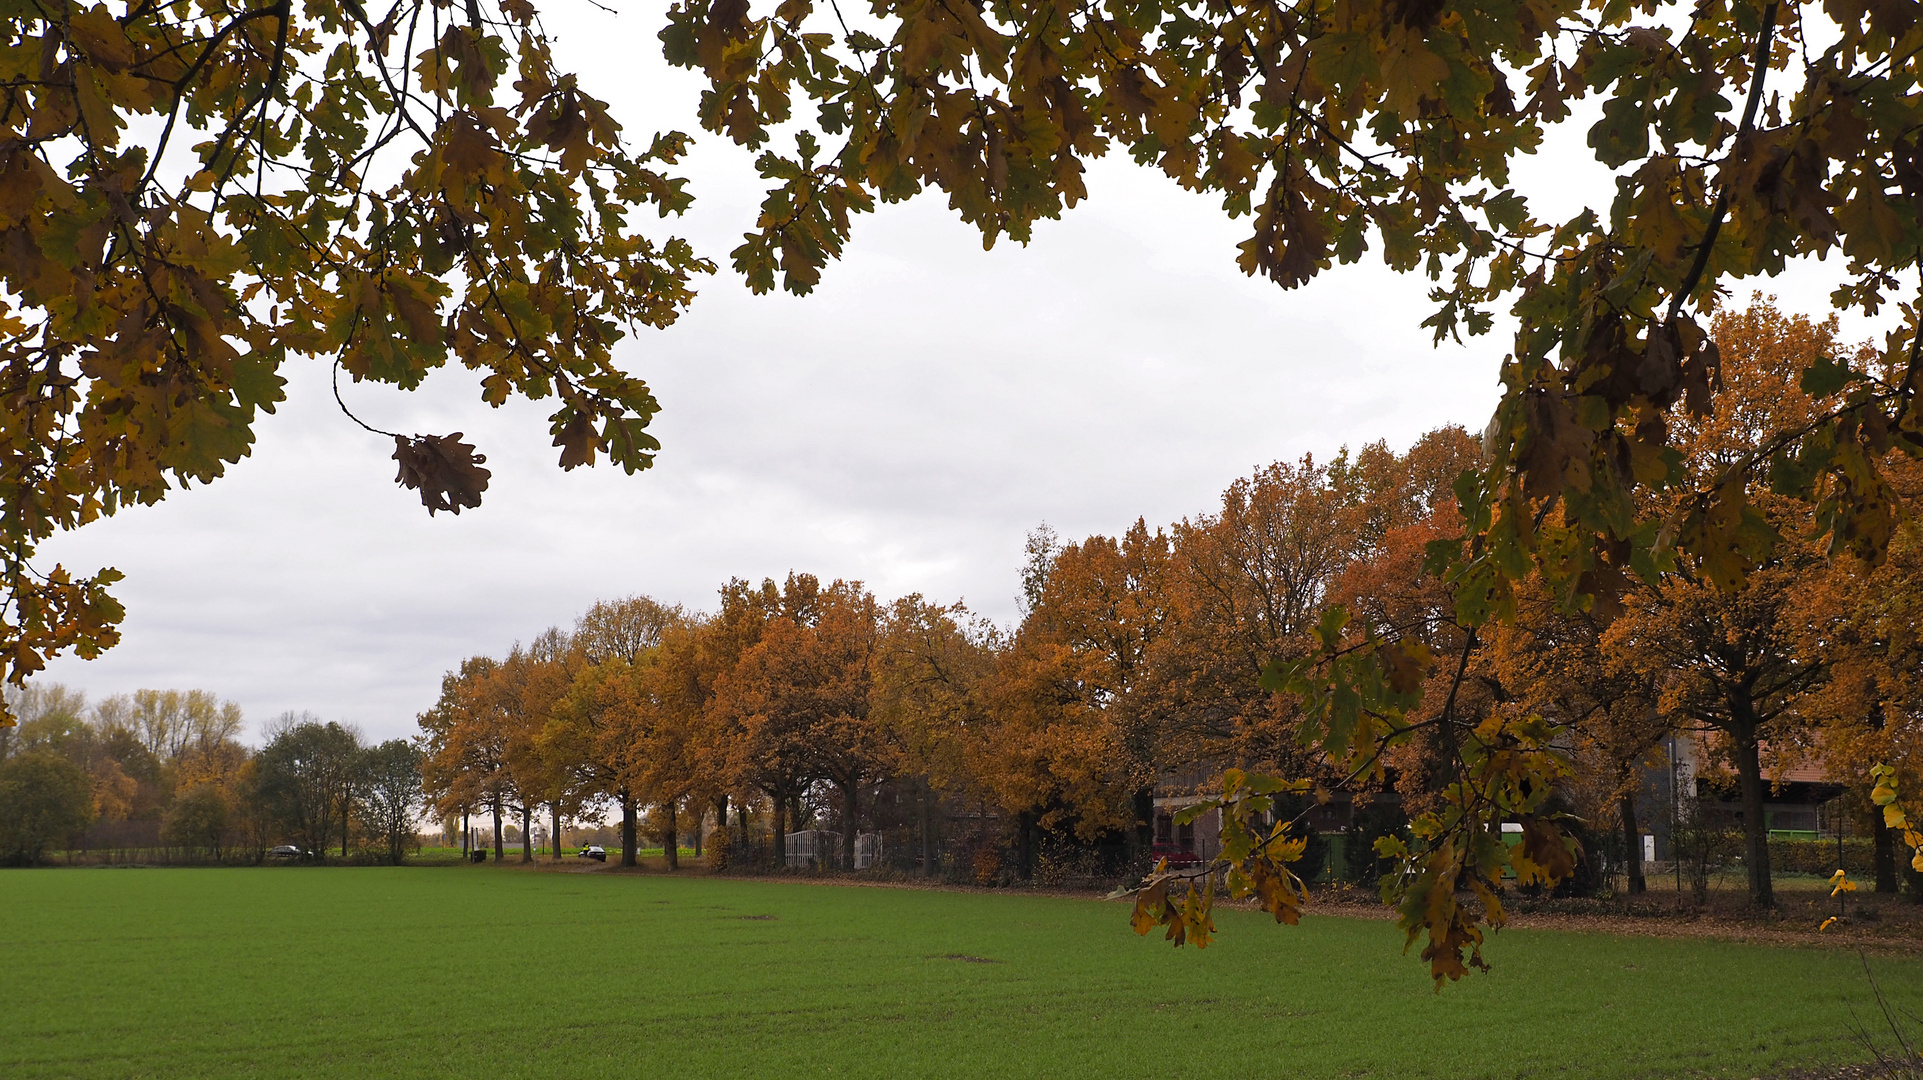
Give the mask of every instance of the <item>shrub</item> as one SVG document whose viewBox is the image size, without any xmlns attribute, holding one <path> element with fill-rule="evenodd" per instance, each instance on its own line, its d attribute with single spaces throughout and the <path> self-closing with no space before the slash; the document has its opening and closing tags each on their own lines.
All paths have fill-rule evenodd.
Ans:
<svg viewBox="0 0 1923 1080">
<path fill-rule="evenodd" d="M 87 776 L 79 767 L 62 757 L 49 753 L 31 753 L 12 758 L 0 767 L 0 860 L 18 865 L 40 862 L 50 850 L 90 824 L 95 813 Z"/>
<path fill-rule="evenodd" d="M 999 850 L 992 844 L 983 844 L 975 849 L 972 860 L 974 879 L 978 885 L 993 885 L 999 881 L 1002 867 L 1002 862 Z"/>
<path fill-rule="evenodd" d="M 1329 866 L 1331 846 L 1329 840 L 1311 826 L 1302 824 L 1290 828 L 1291 835 L 1306 839 L 1305 849 L 1301 859 L 1289 867 L 1305 882 L 1313 883 L 1322 879 L 1325 872 L 1333 869 Z"/>
<path fill-rule="evenodd" d="M 1798 873 L 1827 877 L 1840 867 L 1853 876 L 1864 876 L 1873 872 L 1874 845 L 1872 839 L 1866 838 L 1846 838 L 1842 843 L 1842 860 L 1839 865 L 1837 840 L 1770 840 L 1768 846 L 1772 870 L 1779 872 Z"/>
<path fill-rule="evenodd" d="M 1399 834 L 1408 825 L 1408 819 L 1398 804 L 1381 799 L 1354 809 L 1344 848 L 1344 866 L 1340 870 L 1347 881 L 1373 886 L 1393 865 L 1393 861 L 1378 858 L 1374 850 L 1373 844 L 1379 837 Z"/>
<path fill-rule="evenodd" d="M 230 808 L 225 794 L 215 784 L 199 784 L 179 794 L 167 811 L 162 823 L 160 835 L 163 841 L 172 846 L 193 850 L 208 850 L 218 859 L 223 836 L 227 830 Z"/>
</svg>

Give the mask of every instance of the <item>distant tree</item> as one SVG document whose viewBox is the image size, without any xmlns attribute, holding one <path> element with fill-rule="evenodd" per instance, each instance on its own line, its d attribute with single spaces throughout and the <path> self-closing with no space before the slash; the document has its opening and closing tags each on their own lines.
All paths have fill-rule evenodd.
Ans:
<svg viewBox="0 0 1923 1080">
<path fill-rule="evenodd" d="M 1153 825 L 1152 789 L 1167 748 L 1133 698 L 1145 675 L 1148 650 L 1168 624 L 1169 536 L 1139 520 L 1118 539 L 1097 535 L 1055 549 L 1044 570 L 1029 569 L 1024 578 L 1040 582 L 1039 592 L 999 660 L 991 685 L 988 729 L 975 744 L 973 769 L 989 796 L 1016 824 L 1020 873 L 1030 869 L 1037 831 L 1073 831 L 1085 841 L 1112 830 L 1125 834 L 1140 853 L 1146 853 Z"/>
<path fill-rule="evenodd" d="M 670 870 L 679 866 L 680 809 L 685 804 L 700 807 L 712 798 L 712 783 L 702 766 L 701 749 L 710 739 L 706 711 L 711 681 L 702 660 L 705 622 L 683 616 L 663 633 L 641 673 L 638 689 L 645 694 L 650 708 L 632 714 L 640 723 L 631 734 L 634 750 L 631 758 L 642 796 L 661 809 L 666 860 Z M 700 825 L 698 812 L 695 827 L 698 842 Z"/>
<path fill-rule="evenodd" d="M 336 722 L 322 723 L 308 714 L 286 714 L 278 721 L 272 738 L 257 757 L 257 790 L 278 827 L 318 854 L 335 834 L 345 835 L 347 826 L 343 812 L 354 788 L 361 750 L 356 734 Z"/>
<path fill-rule="evenodd" d="M 1517 619 L 1490 630 L 1491 666 L 1519 708 L 1543 713 L 1568 729 L 1583 764 L 1603 808 L 1612 804 L 1623 837 L 1628 893 L 1639 894 L 1647 890 L 1641 860 L 1642 842 L 1635 802 L 1649 755 L 1676 729 L 1676 722 L 1658 707 L 1661 684 L 1670 676 L 1634 662 L 1637 645 L 1631 620 L 1613 626 L 1593 612 L 1564 613 L 1534 578 L 1518 586 Z"/>
<path fill-rule="evenodd" d="M 16 864 L 34 864 L 93 820 L 94 813 L 87 775 L 76 765 L 53 753 L 36 752 L 17 755 L 0 765 L 0 859 Z"/>
<path fill-rule="evenodd" d="M 390 861 L 398 865 L 403 861 L 407 841 L 413 836 L 416 814 L 424 806 L 421 769 L 422 753 L 416 745 L 406 740 L 393 739 L 363 751 L 361 768 L 364 785 L 362 802 L 364 823 L 369 832 L 383 840 Z"/>
<path fill-rule="evenodd" d="M 576 787 L 566 761 L 547 751 L 542 736 L 569 691 L 573 671 L 581 662 L 568 634 L 552 626 L 524 647 L 517 645 L 493 673 L 487 684 L 492 722 L 501 733 L 504 766 L 502 791 L 520 817 L 521 861 L 534 861 L 532 826 L 536 809 L 545 804 L 558 820 L 560 802 L 572 801 Z"/>
<path fill-rule="evenodd" d="M 813 775 L 831 784 L 841 796 L 842 866 L 853 869 L 864 788 L 886 778 L 895 757 L 889 728 L 870 717 L 875 652 L 880 614 L 873 594 L 857 583 L 837 582 L 825 591 L 820 615 L 794 645 L 801 646 L 790 653 L 792 689 L 800 691 L 811 719 L 804 736 Z M 773 642 L 764 638 L 763 648 L 772 647 Z"/>
<path fill-rule="evenodd" d="M 22 727 L 42 726 L 48 718 L 58 718 L 65 723 L 75 723 L 82 719 L 86 711 L 85 694 L 58 683 L 41 683 L 37 681 L 24 686 L 1 685 L 7 713 Z M 4 761 L 14 750 L 23 748 L 24 732 L 0 722 L 0 761 Z"/>
<path fill-rule="evenodd" d="M 1852 558 L 1847 544 L 1822 544 L 1799 525 L 1808 508 L 1772 489 L 1791 485 L 1799 462 L 1784 456 L 1768 478 L 1754 477 L 1746 497 L 1754 508 L 1731 526 L 1760 557 L 1746 576 L 1722 576 L 1714 563 L 1680 565 L 1653 588 L 1638 589 L 1627 597 L 1628 613 L 1609 631 L 1617 649 L 1661 687 L 1663 709 L 1717 736 L 1738 779 L 1745 837 L 1744 861 L 1753 906 L 1774 906 L 1764 804 L 1769 781 L 1763 777 L 1765 747 L 1780 769 L 1809 738 L 1811 699 L 1827 682 L 1843 611 L 1825 585 L 1833 558 Z M 1821 323 L 1784 315 L 1759 295 L 1746 311 L 1718 313 L 1711 327 L 1729 385 L 1709 413 L 1680 426 L 1674 441 L 1684 456 L 1684 467 L 1698 479 L 1720 477 L 1779 433 L 1806 425 L 1827 403 L 1805 392 L 1797 372 L 1839 350 L 1834 319 Z"/>
<path fill-rule="evenodd" d="M 495 813 L 496 850 L 498 859 L 500 827 L 496 777 L 504 767 L 497 730 L 485 722 L 488 713 L 482 706 L 482 690 L 498 663 L 490 658 L 478 656 L 465 659 L 457 670 L 444 673 L 440 697 L 432 708 L 416 717 L 423 732 L 423 786 L 435 809 L 444 814 L 460 814 L 465 822 L 472 811 L 491 806 Z"/>
<path fill-rule="evenodd" d="M 204 748 L 235 737 L 241 729 L 242 712 L 234 702 L 222 702 L 213 693 L 203 690 L 164 690 L 140 689 L 128 697 L 117 696 L 102 701 L 96 710 L 100 717 L 130 728 L 149 752 L 168 765 L 176 762 L 191 746 Z"/>
<path fill-rule="evenodd" d="M 979 786 L 970 768 L 972 740 L 986 727 L 988 682 L 994 673 L 995 657 L 1003 636 L 991 621 L 974 616 L 961 604 L 936 606 L 917 594 L 897 600 L 885 610 L 876 645 L 870 709 L 874 722 L 883 729 L 891 755 L 890 772 L 909 779 L 918 802 L 922 871 L 930 875 L 938 869 L 935 820 L 938 796 L 967 796 Z"/>
<path fill-rule="evenodd" d="M 772 806 L 772 839 L 776 853 L 782 852 L 793 806 L 817 777 L 809 732 L 816 721 L 826 719 L 818 692 L 827 673 L 813 664 L 815 642 L 809 628 L 784 615 L 768 622 L 759 639 L 718 682 L 713 707 L 728 735 L 729 772 L 740 785 L 768 799 Z"/>
<path fill-rule="evenodd" d="M 571 640 L 580 663 L 570 666 L 572 684 L 553 710 L 544 738 L 562 771 L 572 777 L 576 802 L 587 803 L 612 798 L 621 812 L 621 865 L 636 866 L 638 805 L 650 799 L 663 778 L 651 767 L 657 736 L 664 734 L 666 718 L 650 686 L 654 655 L 666 634 L 688 623 L 683 609 L 640 595 L 596 603 L 578 620 Z M 672 796 L 664 805 L 665 818 L 672 824 L 676 812 Z M 675 844 L 664 843 L 670 868 L 676 864 Z"/>
<path fill-rule="evenodd" d="M 1923 523 L 1912 517 L 1897 529 L 1884 564 L 1872 567 L 1853 561 L 1839 563 L 1824 581 L 1834 607 L 1845 612 L 1843 627 L 1827 645 L 1834 651 L 1830 678 L 1806 707 L 1821 723 L 1822 758 L 1831 778 L 1873 796 L 1874 778 L 1869 770 L 1879 765 L 1897 770 L 1898 787 L 1911 792 L 1923 785 Z M 1868 821 L 1873 841 L 1873 875 L 1876 892 L 1892 893 L 1898 889 L 1897 830 L 1892 829 L 1879 809 L 1873 808 Z M 1923 491 L 1923 486 L 1914 478 L 1905 486 L 1909 492 Z"/>
<path fill-rule="evenodd" d="M 657 646 L 669 629 L 685 622 L 686 616 L 679 605 L 667 605 L 646 596 L 637 595 L 614 601 L 598 601 L 578 620 L 571 639 L 589 664 L 599 664 L 610 659 L 618 659 L 633 664 L 643 654 Z"/>
<path fill-rule="evenodd" d="M 205 850 L 220 858 L 232 815 L 230 799 L 220 785 L 213 783 L 201 783 L 178 793 L 162 818 L 161 837 L 166 844 L 191 850 Z"/>
<path fill-rule="evenodd" d="M 819 614 L 822 586 L 815 575 L 790 572 L 780 585 L 767 578 L 758 585 L 735 578 L 722 587 L 720 612 L 701 629 L 700 664 L 707 686 L 703 720 L 708 742 L 699 760 L 708 785 L 714 792 L 718 824 L 725 827 L 729 800 L 734 799 L 743 842 L 747 841 L 745 818 L 738 812 L 756 794 L 769 799 L 777 851 L 794 807 L 812 779 L 802 735 L 806 720 L 799 711 L 783 707 L 776 685 L 765 677 L 778 665 L 778 650 L 756 652 L 777 622 L 793 629 L 812 624 Z"/>
</svg>

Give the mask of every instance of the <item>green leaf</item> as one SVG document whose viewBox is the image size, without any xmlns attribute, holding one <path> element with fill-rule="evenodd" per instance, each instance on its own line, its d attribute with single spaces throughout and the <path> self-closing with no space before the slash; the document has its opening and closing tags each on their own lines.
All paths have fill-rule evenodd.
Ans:
<svg viewBox="0 0 1923 1080">
<path fill-rule="evenodd" d="M 1819 356 L 1811 365 L 1802 371 L 1799 381 L 1800 388 L 1812 397 L 1820 399 L 1836 394 L 1851 383 L 1866 378 L 1862 374 L 1853 370 L 1846 362 L 1830 357 Z"/>
</svg>

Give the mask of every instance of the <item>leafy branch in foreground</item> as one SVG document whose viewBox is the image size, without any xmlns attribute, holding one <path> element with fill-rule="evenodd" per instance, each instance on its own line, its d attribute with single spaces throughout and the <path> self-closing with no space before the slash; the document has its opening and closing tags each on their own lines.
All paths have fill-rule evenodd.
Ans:
<svg viewBox="0 0 1923 1080">
<path fill-rule="evenodd" d="M 1923 251 L 1923 95 L 1917 93 L 1923 28 L 1904 0 L 1719 0 L 1687 7 L 1673 0 L 1290 0 L 1281 3 L 998 0 L 980 4 L 876 0 L 853 26 L 839 5 L 787 0 L 757 15 L 746 0 L 679 0 L 660 36 L 669 62 L 703 72 L 702 126 L 754 150 L 769 194 L 733 262 L 755 290 L 810 291 L 850 238 L 852 216 L 934 187 L 988 244 L 1017 240 L 1086 197 L 1086 163 L 1119 149 L 1252 223 L 1238 265 L 1290 289 L 1376 248 L 1388 267 L 1429 277 L 1435 338 L 1488 333 L 1501 312 L 1517 321 L 1481 463 L 1455 486 L 1461 530 L 1430 545 L 1430 567 L 1462 632 L 1512 621 L 1521 585 L 1548 592 L 1563 612 L 1608 616 L 1627 591 L 1678 571 L 1735 590 L 1784 539 L 1752 502 L 1753 479 L 1767 467 L 1777 489 L 1807 501 L 1811 525 L 1830 551 L 1879 561 L 1903 513 L 1885 471 L 1891 452 L 1923 457 L 1923 422 L 1914 406 L 1923 300 L 1902 306 L 1905 324 L 1868 363 L 1820 360 L 1804 376 L 1812 395 L 1841 398 L 1830 411 L 1761 444 L 1718 476 L 1693 475 L 1679 450 L 1685 431 L 1711 414 L 1724 384 L 1723 355 L 1703 322 L 1733 282 L 1812 256 L 1840 255 L 1850 279 L 1831 296 L 1836 308 L 1876 315 Z M 1453 713 L 1458 676 L 1432 726 L 1457 772 L 1453 793 L 1410 850 L 1403 917 L 1427 929 L 1439 978 L 1476 942 L 1448 897 L 1486 871 L 1482 836 L 1502 813 L 1525 817 L 1560 768 L 1541 722 L 1518 716 L 1487 732 Z M 1368 634 L 1339 648 L 1325 636 L 1319 676 L 1281 680 L 1304 704 L 1300 740 L 1336 760 L 1379 753 L 1413 737 L 1396 678 L 1418 658 Z M 1558 221 L 1539 218 L 1511 168 L 1592 97 L 1601 107 L 1586 140 L 1613 200 Z M 1207 887 L 1176 903 L 1158 875 L 1138 916 L 1206 941 Z M 1550 880 L 1563 863 L 1537 838 L 1527 858 Z M 1804 27 L 1827 21 L 1835 37 L 1814 43 Z"/>
<path fill-rule="evenodd" d="M 354 0 L 87 5 L 67 0 L 5 0 L 0 10 L 0 410 L 0 664 L 15 685 L 62 651 L 90 657 L 116 643 L 115 570 L 84 577 L 33 567 L 35 548 L 52 535 L 193 483 L 210 483 L 251 450 L 257 418 L 281 402 L 289 357 L 329 357 L 353 379 L 412 389 L 452 359 L 480 374 L 484 401 L 556 398 L 550 423 L 564 469 L 608 457 L 630 472 L 648 467 L 657 444 L 645 429 L 658 407 L 646 384 L 615 367 L 610 348 L 629 327 L 671 323 L 691 298 L 690 275 L 711 269 L 682 239 L 651 240 L 629 218 L 641 206 L 676 214 L 690 203 L 683 181 L 659 170 L 681 157 L 688 139 L 673 131 L 631 148 L 605 106 L 555 65 L 536 10 L 526 1 L 401 0 L 377 15 Z M 418 490 L 429 511 L 477 506 L 489 476 L 474 449 L 454 436 L 396 436 L 400 484 Z"/>
<path fill-rule="evenodd" d="M 1386 836 L 1376 843 L 1377 855 L 1396 860 L 1399 869 L 1381 879 L 1382 900 L 1396 909 L 1409 945 L 1427 935 L 1422 955 L 1438 985 L 1486 965 L 1481 958 L 1482 926 L 1501 927 L 1507 919 L 1499 894 L 1506 872 L 1520 885 L 1554 885 L 1573 874 L 1580 847 L 1560 830 L 1545 802 L 1571 768 L 1567 755 L 1553 745 L 1559 731 L 1537 715 L 1513 716 L 1497 713 L 1471 724 L 1455 716 L 1454 693 L 1433 717 L 1410 720 L 1431 661 L 1414 647 L 1372 638 L 1346 640 L 1347 611 L 1334 606 L 1314 631 L 1322 650 L 1314 658 L 1269 666 L 1264 687 L 1296 696 L 1305 705 L 1301 732 L 1321 732 L 1320 752 L 1350 770 L 1334 787 L 1343 789 L 1364 778 L 1382 779 L 1384 755 L 1420 729 L 1436 728 L 1457 745 L 1455 779 L 1440 791 L 1439 806 L 1412 818 L 1409 840 Z M 1287 780 L 1226 770 L 1222 795 L 1183 808 L 1181 821 L 1222 810 L 1222 852 L 1207 866 L 1175 872 L 1162 865 L 1134 894 L 1136 931 L 1164 923 L 1173 942 L 1207 945 L 1213 927 L 1209 917 L 1216 877 L 1224 877 L 1231 898 L 1253 897 L 1280 922 L 1295 924 L 1307 900 L 1306 888 L 1287 865 L 1300 859 L 1307 840 L 1290 832 L 1307 810 L 1290 820 L 1273 821 L 1277 794 L 1311 794 L 1325 802 L 1332 791 L 1306 780 Z M 1498 826 L 1505 821 L 1521 825 L 1520 843 L 1508 844 Z M 1189 887 L 1180 905 L 1170 900 L 1170 886 L 1184 881 Z M 1457 681 L 1475 641 L 1470 637 L 1458 666 Z"/>
</svg>

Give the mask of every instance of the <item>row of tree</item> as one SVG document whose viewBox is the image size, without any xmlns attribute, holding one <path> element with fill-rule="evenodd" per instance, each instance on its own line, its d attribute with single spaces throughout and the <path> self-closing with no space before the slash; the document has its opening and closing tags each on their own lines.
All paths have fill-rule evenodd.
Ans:
<svg viewBox="0 0 1923 1080">
<path fill-rule="evenodd" d="M 291 712 L 270 723 L 258 752 L 240 743 L 241 709 L 204 691 L 143 691 L 87 704 L 83 695 L 55 683 L 10 694 L 8 705 L 21 720 L 17 728 L 0 729 L 0 861 L 31 864 L 57 851 L 164 847 L 187 857 L 260 859 L 270 846 L 289 842 L 317 856 L 332 845 L 344 857 L 357 850 L 398 862 L 413 844 L 422 795 L 419 749 L 407 739 L 368 745 L 354 728 Z"/>
<path fill-rule="evenodd" d="M 837 823 L 846 860 L 877 799 L 930 814 L 971 807 L 1025 853 L 1041 835 L 1146 848 L 1157 790 L 1209 788 L 1226 766 L 1306 776 L 1417 812 L 1452 782 L 1453 738 L 1489 718 L 1537 712 L 1562 727 L 1558 742 L 1575 759 L 1566 807 L 1641 849 L 1634 795 L 1652 755 L 1673 735 L 1695 737 L 1710 757 L 1703 781 L 1739 794 L 1753 901 L 1772 903 L 1765 812 L 1768 770 L 1819 760 L 1839 782 L 1867 788 L 1867 763 L 1888 760 L 1917 775 L 1919 690 L 1916 621 L 1923 547 L 1909 524 L 1889 539 L 1889 559 L 1874 566 L 1799 538 L 1795 508 L 1762 485 L 1749 498 L 1760 512 L 1730 526 L 1760 536 L 1779 529 L 1787 541 L 1742 583 L 1663 566 L 1651 586 L 1620 562 L 1600 562 L 1594 604 L 1573 606 L 1529 574 L 1491 599 L 1515 616 L 1475 630 L 1457 622 L 1457 588 L 1426 571 L 1432 546 L 1461 532 L 1452 485 L 1483 453 L 1461 427 L 1442 427 L 1399 454 L 1380 443 L 1326 460 L 1274 464 L 1230 485 L 1215 511 L 1153 530 L 1140 520 L 1123 534 L 1062 543 L 1045 527 L 1030 536 L 1019 625 L 1009 630 L 915 594 L 884 604 L 860 584 L 791 573 L 784 582 L 729 581 L 714 612 L 700 615 L 642 597 L 597 604 L 569 632 L 553 628 L 502 658 L 474 657 L 446 676 L 437 706 L 421 716 L 428 795 L 443 814 L 492 813 L 498 854 L 502 816 L 563 820 L 619 810 L 625 858 L 632 861 L 639 813 L 649 807 L 669 837 L 692 815 L 745 831 L 756 814 L 780 851 L 782 833 L 813 817 Z M 1297 739 L 1297 701 L 1261 687 L 1266 666 L 1314 653 L 1313 630 L 1337 607 L 1356 625 L 1401 642 L 1408 681 L 1451 705 L 1452 722 L 1419 729 L 1357 775 L 1346 775 Z M 1712 415 L 1666 435 L 1694 479 L 1712 481 L 1774 434 L 1807 423 L 1841 387 L 1799 386 L 1794 373 L 1836 350 L 1835 325 L 1785 317 L 1759 297 L 1747 311 L 1722 313 L 1713 327 L 1729 389 Z M 1877 818 L 1878 888 L 1896 888 L 1894 843 Z"/>
</svg>

